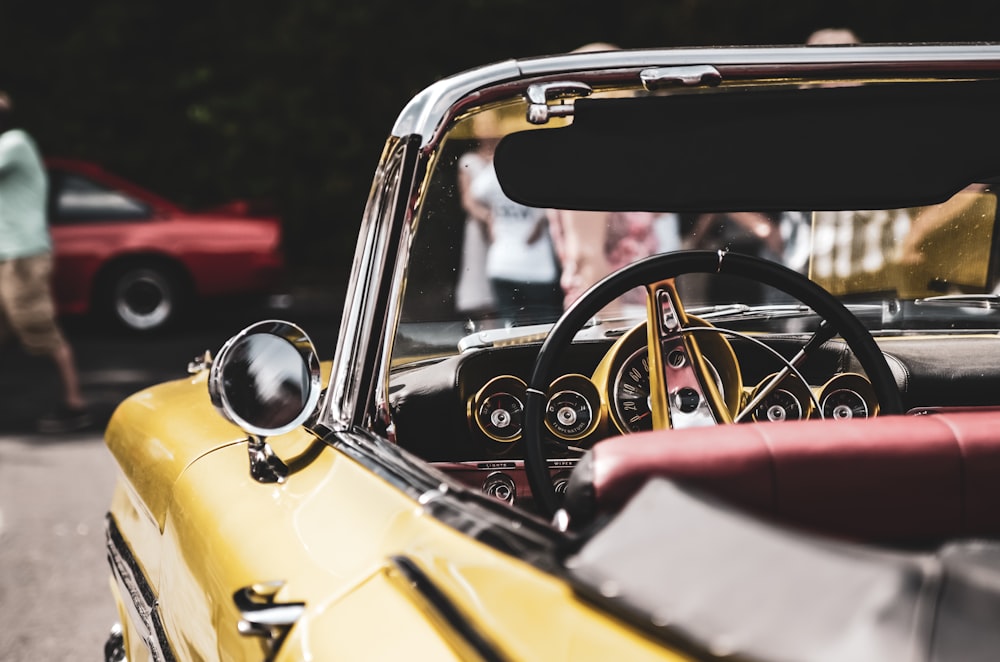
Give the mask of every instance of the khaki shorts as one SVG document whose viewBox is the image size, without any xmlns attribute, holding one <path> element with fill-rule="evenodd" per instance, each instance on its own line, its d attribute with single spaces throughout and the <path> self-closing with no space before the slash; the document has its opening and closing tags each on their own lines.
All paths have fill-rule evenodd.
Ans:
<svg viewBox="0 0 1000 662">
<path fill-rule="evenodd" d="M 51 288 L 51 281 L 53 261 L 50 252 L 39 255 L 0 261 L 0 344 L 4 343 L 13 335 L 17 337 L 27 352 L 34 354 L 51 354 L 65 342 L 57 323 Z"/>
</svg>

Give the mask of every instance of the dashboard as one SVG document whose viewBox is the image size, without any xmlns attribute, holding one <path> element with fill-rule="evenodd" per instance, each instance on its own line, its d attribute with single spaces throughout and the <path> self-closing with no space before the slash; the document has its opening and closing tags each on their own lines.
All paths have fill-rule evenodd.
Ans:
<svg viewBox="0 0 1000 662">
<path fill-rule="evenodd" d="M 530 490 L 524 477 L 522 441 L 525 388 L 541 344 L 536 341 L 477 348 L 445 358 L 396 367 L 390 378 L 390 405 L 396 442 L 458 480 L 509 503 L 530 500 Z M 699 344 L 712 376 L 732 416 L 747 410 L 738 423 L 776 422 L 806 418 L 848 419 L 869 417 L 879 414 L 874 392 L 847 346 L 837 338 L 824 344 L 799 366 L 797 375 L 787 377 L 761 398 L 763 387 L 785 366 L 777 357 L 793 358 L 810 338 L 807 334 L 786 333 L 766 335 L 711 331 L 699 334 Z M 604 438 L 649 430 L 649 368 L 646 357 L 644 324 L 623 333 L 578 341 L 565 348 L 557 359 L 547 394 L 543 437 L 553 483 L 560 490 L 581 452 Z M 906 412 L 915 414 L 951 408 L 1000 406 L 1000 335 L 990 332 L 951 332 L 884 333 L 876 337 L 899 386 Z"/>
<path fill-rule="evenodd" d="M 811 381 L 796 370 L 781 371 L 786 365 L 780 355 L 774 356 L 771 372 L 766 369 L 768 355 L 777 353 L 771 347 L 750 337 L 740 338 L 742 361 L 736 357 L 730 340 L 717 329 L 711 334 L 702 334 L 699 343 L 709 374 L 731 418 L 738 422 L 781 421 L 811 418 L 865 418 L 878 414 L 878 403 L 870 382 L 863 374 L 838 371 Z M 571 372 L 555 376 L 548 388 L 543 419 L 548 437 L 576 448 L 588 448 L 596 441 L 611 435 L 647 431 L 653 428 L 650 401 L 650 375 L 644 325 L 638 325 L 611 347 L 593 370 L 585 374 Z M 523 376 L 503 374 L 489 379 L 467 400 L 467 415 L 473 436 L 480 434 L 497 443 L 513 443 L 521 438 L 526 386 Z M 745 384 L 740 367 L 748 365 L 752 353 L 762 355 L 753 357 L 753 381 Z"/>
<path fill-rule="evenodd" d="M 523 473 L 522 433 L 526 385 L 541 344 L 534 342 L 475 348 L 454 356 L 401 366 L 393 371 L 390 382 L 390 403 L 396 443 L 464 482 L 509 502 L 531 497 Z M 740 424 L 787 421 L 808 418 L 847 419 L 872 417 L 879 413 L 875 392 L 844 343 L 836 339 L 826 343 L 771 389 L 770 384 L 808 340 L 809 334 L 751 335 L 707 328 L 697 339 L 709 372 L 731 416 Z M 547 391 L 543 437 L 553 479 L 559 489 L 580 453 L 603 438 L 652 429 L 644 323 L 618 335 L 575 342 L 561 351 Z M 906 407 L 1000 404 L 1000 390 L 975 388 L 974 377 L 984 378 L 974 367 L 983 351 L 1000 357 L 1000 337 L 926 334 L 915 337 L 881 337 L 877 339 L 899 383 Z M 973 380 L 958 387 L 951 377 L 964 372 Z M 1000 359 L 990 373 L 1000 382 Z"/>
</svg>

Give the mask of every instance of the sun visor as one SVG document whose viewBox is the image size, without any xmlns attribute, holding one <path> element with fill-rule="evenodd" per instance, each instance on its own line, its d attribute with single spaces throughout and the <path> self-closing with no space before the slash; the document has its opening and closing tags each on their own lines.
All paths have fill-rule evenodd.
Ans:
<svg viewBox="0 0 1000 662">
<path fill-rule="evenodd" d="M 883 209 L 939 203 L 972 182 L 989 180 L 1000 174 L 1000 137 L 995 126 L 1000 100 L 1000 82 L 914 82 L 843 87 L 754 91 L 747 88 L 668 96 L 576 100 L 573 123 L 563 128 L 523 131 L 506 136 L 496 148 L 495 165 L 503 190 L 511 199 L 533 207 L 594 210 L 697 211 Z"/>
</svg>

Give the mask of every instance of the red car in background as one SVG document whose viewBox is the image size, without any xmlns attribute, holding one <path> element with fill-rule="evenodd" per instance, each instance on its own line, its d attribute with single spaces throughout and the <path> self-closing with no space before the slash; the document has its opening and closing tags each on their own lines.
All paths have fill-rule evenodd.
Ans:
<svg viewBox="0 0 1000 662">
<path fill-rule="evenodd" d="M 49 216 L 55 256 L 54 292 L 61 315 L 95 314 L 111 319 L 130 330 L 148 332 L 171 326 L 196 300 L 223 296 L 272 292 L 284 268 L 281 221 L 277 217 L 254 214 L 247 203 L 239 202 L 203 211 L 192 212 L 88 162 L 51 157 L 46 161 L 50 177 Z"/>
</svg>

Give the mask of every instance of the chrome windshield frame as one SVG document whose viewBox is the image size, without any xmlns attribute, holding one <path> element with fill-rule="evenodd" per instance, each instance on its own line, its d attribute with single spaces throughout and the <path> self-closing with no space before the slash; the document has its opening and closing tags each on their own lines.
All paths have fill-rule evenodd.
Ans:
<svg viewBox="0 0 1000 662">
<path fill-rule="evenodd" d="M 569 54 L 505 61 L 474 69 L 440 80 L 415 96 L 399 114 L 381 159 L 363 217 L 334 358 L 331 380 L 315 429 L 318 434 L 349 429 L 353 426 L 370 427 L 386 390 L 393 337 L 399 321 L 410 246 L 434 160 L 448 127 L 477 107 L 525 94 L 529 84 L 570 78 L 597 88 L 640 84 L 639 75 L 644 69 L 709 65 L 719 71 L 723 83 L 757 78 L 820 79 L 825 77 L 882 76 L 894 78 L 1000 76 L 1000 44 L 971 44 L 967 45 L 880 45 L 701 48 L 630 50 Z M 392 147 L 407 143 L 411 156 L 401 173 L 410 180 L 398 183 L 397 203 L 388 219 L 380 214 L 379 196 L 384 195 L 389 160 L 398 156 Z"/>
</svg>

